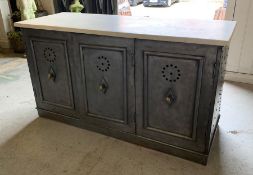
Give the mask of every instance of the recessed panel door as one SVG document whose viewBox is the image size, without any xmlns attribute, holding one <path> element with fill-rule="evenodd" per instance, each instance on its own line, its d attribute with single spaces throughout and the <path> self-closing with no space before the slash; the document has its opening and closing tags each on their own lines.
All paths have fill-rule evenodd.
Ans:
<svg viewBox="0 0 253 175">
<path fill-rule="evenodd" d="M 202 66 L 201 58 L 193 57 L 194 59 L 188 56 L 172 55 L 167 54 L 147 53 L 144 54 L 144 84 L 145 82 L 144 95 L 144 125 L 146 129 L 156 132 L 191 139 L 194 137 L 194 130 L 196 122 L 198 109 L 199 86 L 198 75 L 199 70 Z"/>
<path fill-rule="evenodd" d="M 213 66 L 216 61 L 216 48 L 199 45 L 151 41 L 137 40 L 136 47 L 136 101 L 137 111 L 136 115 L 137 127 L 137 135 L 145 137 L 167 144 L 200 152 L 204 152 L 206 148 L 206 143 L 205 139 L 207 139 L 205 132 L 207 132 L 206 125 L 208 124 L 209 112 L 209 108 L 213 91 Z"/>
<path fill-rule="evenodd" d="M 133 44 L 132 40 L 121 39 L 117 38 L 110 38 L 106 37 L 97 39 L 97 36 L 86 36 L 88 37 L 82 41 L 85 43 L 80 45 L 82 57 L 83 75 L 85 95 L 84 96 L 85 100 L 86 116 L 87 121 L 100 126 L 128 132 L 134 132 L 134 100 L 135 102 L 134 93 L 134 78 L 132 60 Z"/>
<path fill-rule="evenodd" d="M 36 75 L 34 75 L 34 79 L 36 82 L 37 95 L 37 99 L 36 97 L 38 108 L 43 109 L 54 112 L 65 114 L 76 117 L 75 112 L 75 107 L 71 74 L 70 68 L 69 57 L 67 49 L 67 42 L 63 40 L 51 39 L 31 38 L 32 58 L 34 62 Z"/>
</svg>

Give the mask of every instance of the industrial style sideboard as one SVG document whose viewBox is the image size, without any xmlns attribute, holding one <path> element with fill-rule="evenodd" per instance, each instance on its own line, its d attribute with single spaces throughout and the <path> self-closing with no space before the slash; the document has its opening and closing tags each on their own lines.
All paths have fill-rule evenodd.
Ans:
<svg viewBox="0 0 253 175">
<path fill-rule="evenodd" d="M 220 116 L 220 108 L 224 73 L 229 43 L 235 27 L 235 22 L 227 21 L 175 20 L 155 19 L 143 17 L 125 17 L 104 15 L 61 13 L 26 21 L 19 22 L 14 25 L 22 28 L 27 50 L 28 63 L 38 112 L 40 116 L 60 121 L 138 144 L 200 163 L 206 164 L 211 145 L 213 140 Z"/>
</svg>

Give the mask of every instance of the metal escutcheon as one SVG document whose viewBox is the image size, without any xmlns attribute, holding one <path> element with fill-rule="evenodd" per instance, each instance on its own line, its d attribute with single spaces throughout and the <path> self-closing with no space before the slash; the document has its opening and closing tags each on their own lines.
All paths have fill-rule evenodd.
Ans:
<svg viewBox="0 0 253 175">
<path fill-rule="evenodd" d="M 56 75 L 52 67 L 51 67 L 48 73 L 48 79 L 51 80 L 55 81 Z"/>
<path fill-rule="evenodd" d="M 108 89 L 108 85 L 106 80 L 103 78 L 100 83 L 98 89 L 99 91 L 105 94 L 106 93 Z"/>
<path fill-rule="evenodd" d="M 170 106 L 175 103 L 176 99 L 176 97 L 174 92 L 170 87 L 167 93 L 166 92 L 165 100 L 169 106 Z"/>
</svg>

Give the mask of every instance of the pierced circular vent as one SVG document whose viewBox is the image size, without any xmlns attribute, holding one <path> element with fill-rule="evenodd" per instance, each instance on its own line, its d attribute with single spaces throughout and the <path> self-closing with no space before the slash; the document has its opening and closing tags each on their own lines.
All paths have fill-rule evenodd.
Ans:
<svg viewBox="0 0 253 175">
<path fill-rule="evenodd" d="M 111 65 L 110 66 L 110 62 L 108 58 L 104 56 L 99 56 L 97 59 L 97 66 L 96 66 L 99 71 L 104 72 L 108 71 L 109 70 Z"/>
<path fill-rule="evenodd" d="M 44 49 L 44 56 L 48 62 L 53 63 L 56 59 L 56 55 L 53 49 L 48 47 Z"/>
<path fill-rule="evenodd" d="M 181 72 L 179 68 L 175 65 L 171 64 L 168 64 L 163 67 L 162 68 L 162 72 L 161 70 L 162 76 L 166 81 L 172 82 L 175 82 L 179 80 L 181 76 Z"/>
</svg>

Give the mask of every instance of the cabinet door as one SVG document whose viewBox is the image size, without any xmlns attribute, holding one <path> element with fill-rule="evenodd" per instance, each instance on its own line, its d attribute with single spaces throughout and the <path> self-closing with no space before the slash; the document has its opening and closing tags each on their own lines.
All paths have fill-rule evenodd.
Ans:
<svg viewBox="0 0 253 175">
<path fill-rule="evenodd" d="M 146 137 L 168 144 L 197 151 L 204 151 L 205 147 L 205 126 L 208 122 L 209 110 L 209 103 L 211 98 L 208 94 L 212 94 L 212 76 L 213 66 L 216 61 L 216 48 L 212 48 L 201 46 L 161 42 L 142 41 L 138 40 L 136 44 L 136 54 L 137 62 L 136 66 L 137 108 L 137 134 Z"/>
<path fill-rule="evenodd" d="M 28 41 L 27 47 L 28 59 L 31 75 L 33 81 L 33 85 L 36 93 L 36 100 L 38 108 L 67 115 L 76 117 L 76 112 L 77 114 L 74 98 L 74 93 L 70 68 L 69 56 L 67 46 L 67 35 L 63 33 L 59 32 L 52 32 L 32 30 L 25 30 L 24 32 Z"/>
<path fill-rule="evenodd" d="M 87 121 L 98 126 L 106 127 L 123 131 L 130 132 L 134 132 L 134 67 L 132 66 L 133 40 L 124 39 L 109 37 L 102 37 L 90 35 L 80 35 L 78 43 L 80 44 L 81 51 L 81 62 L 83 73 L 85 109 L 85 114 Z"/>
</svg>

